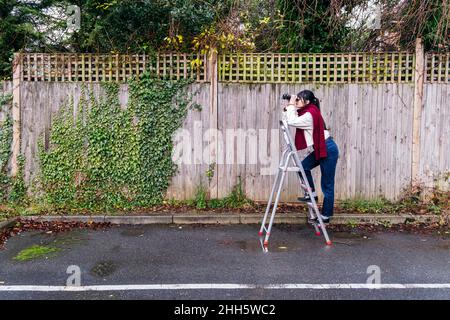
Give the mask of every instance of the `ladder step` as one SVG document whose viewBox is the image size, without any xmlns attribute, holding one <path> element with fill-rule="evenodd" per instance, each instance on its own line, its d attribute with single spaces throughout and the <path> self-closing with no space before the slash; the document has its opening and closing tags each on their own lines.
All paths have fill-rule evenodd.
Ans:
<svg viewBox="0 0 450 320">
<path fill-rule="evenodd" d="M 298 172 L 301 170 L 297 167 L 278 167 L 282 170 L 287 171 Z"/>
</svg>

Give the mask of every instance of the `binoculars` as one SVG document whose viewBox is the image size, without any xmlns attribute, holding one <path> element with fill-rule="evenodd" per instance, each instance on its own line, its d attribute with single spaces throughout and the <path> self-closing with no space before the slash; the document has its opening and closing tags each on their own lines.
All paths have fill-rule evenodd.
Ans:
<svg viewBox="0 0 450 320">
<path fill-rule="evenodd" d="M 283 100 L 290 100 L 291 98 L 291 94 L 283 94 L 282 97 Z M 298 96 L 296 100 L 300 99 L 298 98 Z"/>
</svg>

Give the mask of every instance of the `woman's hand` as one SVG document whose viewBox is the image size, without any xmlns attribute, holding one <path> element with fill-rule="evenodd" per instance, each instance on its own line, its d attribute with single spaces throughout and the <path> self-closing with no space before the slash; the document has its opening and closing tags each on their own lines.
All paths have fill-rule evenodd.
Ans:
<svg viewBox="0 0 450 320">
<path fill-rule="evenodd" d="M 288 105 L 292 105 L 296 106 L 297 99 L 297 95 L 291 95 L 291 97 Z"/>
<path fill-rule="evenodd" d="M 283 111 L 287 111 L 287 107 L 291 105 L 292 105 L 298 108 L 297 103 L 297 99 L 298 99 L 297 95 L 293 94 L 295 95 L 291 95 L 291 97 L 289 101 L 286 106 L 285 104 L 283 107 Z M 285 99 L 284 101 L 286 101 Z"/>
</svg>

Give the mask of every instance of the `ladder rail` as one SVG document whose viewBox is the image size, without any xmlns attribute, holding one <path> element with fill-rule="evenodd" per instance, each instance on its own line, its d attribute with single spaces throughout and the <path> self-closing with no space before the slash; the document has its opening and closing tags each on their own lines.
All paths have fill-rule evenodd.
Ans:
<svg viewBox="0 0 450 320">
<path fill-rule="evenodd" d="M 259 235 L 262 236 L 264 231 L 267 218 L 269 212 L 272 204 L 273 195 L 274 195 L 280 176 L 280 171 L 281 173 L 280 167 L 278 167 L 277 172 L 277 173 L 271 192 L 268 203 L 266 209 L 265 214 L 263 218 L 262 224 L 259 233 Z M 283 151 L 282 158 L 282 162 L 285 157 L 287 153 L 287 149 Z"/>
</svg>

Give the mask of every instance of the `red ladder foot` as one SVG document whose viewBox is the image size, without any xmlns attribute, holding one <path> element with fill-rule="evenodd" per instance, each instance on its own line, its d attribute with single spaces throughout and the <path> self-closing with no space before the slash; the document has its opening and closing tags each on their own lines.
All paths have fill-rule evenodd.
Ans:
<svg viewBox="0 0 450 320">
<path fill-rule="evenodd" d="M 331 246 L 332 244 L 332 242 L 331 241 L 327 241 L 326 244 L 327 246 Z"/>
</svg>

